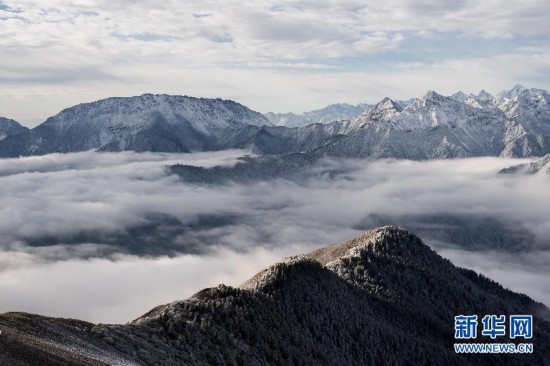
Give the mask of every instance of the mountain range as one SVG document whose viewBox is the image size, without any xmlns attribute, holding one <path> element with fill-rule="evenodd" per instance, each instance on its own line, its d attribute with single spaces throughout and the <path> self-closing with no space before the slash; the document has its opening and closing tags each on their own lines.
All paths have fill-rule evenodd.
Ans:
<svg viewBox="0 0 550 366">
<path fill-rule="evenodd" d="M 371 106 L 365 103 L 354 105 L 343 103 L 332 104 L 321 109 L 305 112 L 300 114 L 290 113 L 276 113 L 270 112 L 265 114 L 266 118 L 275 126 L 295 127 L 302 127 L 316 123 L 322 123 L 324 124 L 344 120 L 352 120 Z"/>
<path fill-rule="evenodd" d="M 522 294 L 515 293 L 472 271 L 455 267 L 437 254 L 412 233 L 396 227 L 386 226 L 359 235 L 345 242 L 316 250 L 309 254 L 288 258 L 258 273 L 238 288 L 221 285 L 200 291 L 188 299 L 156 307 L 137 319 L 122 325 L 94 324 L 78 320 L 53 318 L 23 313 L 7 313 L 0 315 L 0 364 L 14 366 L 34 364 L 61 365 L 309 365 L 425 364 L 446 365 L 547 365 L 550 359 L 550 309 Z M 533 354 L 463 354 L 454 352 L 454 316 L 461 314 L 533 314 Z M 480 335 L 475 342 L 504 342 Z M 506 342 L 523 342 L 506 338 Z"/>
<path fill-rule="evenodd" d="M 477 95 L 459 93 L 446 97 L 431 90 L 419 98 L 400 103 L 387 98 L 365 109 L 358 117 L 325 123 L 315 123 L 300 127 L 275 126 L 270 120 L 282 123 L 268 114 L 268 118 L 236 102 L 218 99 L 200 99 L 184 96 L 150 95 L 127 98 L 110 98 L 69 108 L 30 130 L 6 120 L 0 123 L 0 157 L 12 157 L 60 152 L 70 152 L 94 149 L 101 151 L 149 151 L 180 152 L 221 150 L 231 148 L 245 148 L 259 154 L 283 154 L 314 151 L 318 154 L 330 156 L 373 159 L 384 158 L 428 159 L 486 156 L 522 157 L 542 156 L 550 152 L 550 93 L 539 89 L 528 89 L 516 84 L 512 89 L 493 96 L 483 91 Z M 331 118 L 338 118 L 358 106 L 342 108 L 330 106 Z M 326 122 L 326 117 L 313 118 L 310 112 L 311 121 Z"/>
</svg>

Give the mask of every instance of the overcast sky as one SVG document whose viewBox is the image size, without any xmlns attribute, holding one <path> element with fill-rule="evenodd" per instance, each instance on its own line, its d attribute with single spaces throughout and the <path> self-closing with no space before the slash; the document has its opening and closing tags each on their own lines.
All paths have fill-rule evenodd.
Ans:
<svg viewBox="0 0 550 366">
<path fill-rule="evenodd" d="M 28 125 L 35 124 L 71 105 L 111 96 L 130 96 L 149 92 L 233 99 L 261 112 L 307 111 L 336 102 L 377 102 L 385 96 L 401 99 L 420 95 L 430 88 L 446 95 L 459 90 L 476 93 L 482 88 L 494 93 L 520 83 L 528 87 L 550 88 L 550 2 L 543 0 L 480 1 L 476 0 L 296 1 L 229 1 L 75 0 L 16 1 L 0 0 L 0 116 L 12 118 Z"/>
</svg>

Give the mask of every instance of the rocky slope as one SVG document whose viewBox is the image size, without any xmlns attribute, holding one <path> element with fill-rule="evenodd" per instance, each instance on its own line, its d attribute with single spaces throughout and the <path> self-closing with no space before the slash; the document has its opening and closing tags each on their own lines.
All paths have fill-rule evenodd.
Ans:
<svg viewBox="0 0 550 366">
<path fill-rule="evenodd" d="M 546 365 L 550 359 L 550 330 L 549 309 L 525 296 L 506 290 L 496 283 L 471 271 L 458 268 L 439 256 L 412 234 L 404 230 L 389 226 L 364 233 L 344 243 L 321 249 L 307 255 L 289 258 L 257 274 L 239 288 L 224 286 L 202 290 L 189 299 L 157 307 L 141 317 L 125 325 L 97 325 L 74 320 L 47 318 L 31 314 L 11 313 L 0 315 L 0 365 L 48 364 L 48 365 L 289 365 L 438 364 L 453 364 Z M 534 314 L 534 353 L 521 355 L 487 354 L 468 355 L 455 353 L 453 348 L 454 338 L 453 317 L 459 314 Z M 491 342 L 487 336 L 481 342 Z"/>
<path fill-rule="evenodd" d="M 529 163 L 516 165 L 503 169 L 498 173 L 502 174 L 522 174 L 533 175 L 543 171 L 550 174 L 550 153 L 544 156 Z"/>
<path fill-rule="evenodd" d="M 486 156 L 525 157 L 530 156 L 540 156 L 550 152 L 550 109 L 548 104 L 550 96 L 546 91 L 515 86 L 511 91 L 500 94 L 494 98 L 485 92 L 475 95 L 456 94 L 448 98 L 431 91 L 404 107 L 388 98 L 369 109 L 353 121 L 353 126 L 347 135 L 332 141 L 322 148 L 326 154 L 334 156 L 372 158 L 398 158 L 423 159 Z"/>
<path fill-rule="evenodd" d="M 29 129 L 21 125 L 17 122 L 13 120 L 1 117 L 0 118 L 0 141 L 4 140 L 9 136 L 13 136 L 22 133 L 27 132 Z"/>
</svg>

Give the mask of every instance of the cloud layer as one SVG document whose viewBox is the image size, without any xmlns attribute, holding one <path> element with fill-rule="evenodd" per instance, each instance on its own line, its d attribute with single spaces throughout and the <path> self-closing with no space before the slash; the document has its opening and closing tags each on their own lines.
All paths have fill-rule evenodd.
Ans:
<svg viewBox="0 0 550 366">
<path fill-rule="evenodd" d="M 547 175 L 513 176 L 495 174 L 502 168 L 517 164 L 519 160 L 488 158 L 420 162 L 404 161 L 381 161 L 327 160 L 312 168 L 310 178 L 217 186 L 198 186 L 187 184 L 168 174 L 165 165 L 179 163 L 207 166 L 234 164 L 243 150 L 216 153 L 180 154 L 97 153 L 89 152 L 0 160 L 0 294 L 0 312 L 17 310 L 76 317 L 103 322 L 124 322 L 143 313 L 156 304 L 186 297 L 204 287 L 224 283 L 236 285 L 283 256 L 300 253 L 341 241 L 378 224 L 410 225 L 429 244 L 458 265 L 473 268 L 517 291 L 524 292 L 549 305 L 547 278 L 550 274 L 550 220 L 547 214 L 550 198 Z M 161 222 L 156 226 L 149 225 L 156 218 Z M 512 237 L 516 238 L 511 246 L 505 241 Z"/>
<path fill-rule="evenodd" d="M 94 259 L 86 261 L 74 260 L 51 263 L 41 263 L 34 257 L 14 257 L 13 253 L 0 253 L 0 261 L 26 261 L 28 268 L 8 269 L 0 272 L 0 291 L 2 295 L 0 302 L 0 312 L 11 311 L 21 311 L 53 316 L 74 318 L 105 323 L 124 323 L 140 316 L 157 305 L 187 298 L 203 288 L 215 286 L 222 283 L 238 286 L 258 271 L 274 263 L 288 253 L 282 251 L 274 252 L 263 249 L 253 249 L 245 254 L 232 251 L 222 250 L 215 255 L 202 257 L 190 255 L 185 255 L 174 258 L 165 257 L 152 259 L 122 256 L 115 262 L 103 259 Z"/>
<path fill-rule="evenodd" d="M 504 6 L 498 1 L 414 1 L 394 0 L 376 3 L 352 1 L 325 2 L 303 1 L 216 2 L 212 1 L 119 2 L 50 0 L 40 1 L 0 1 L 0 69 L 4 71 L 0 77 L 0 110 L 4 116 L 26 121 L 41 121 L 69 105 L 114 95 L 123 96 L 154 92 L 235 99 L 261 111 L 305 111 L 339 101 L 373 103 L 385 97 L 408 98 L 422 94 L 428 88 L 447 94 L 461 89 L 472 93 L 482 88 L 495 92 L 519 82 L 538 87 L 550 88 L 542 75 L 546 75 L 550 50 L 548 17 L 550 9 L 546 1 L 510 1 Z M 423 70 L 419 76 L 411 66 L 421 62 Z"/>
</svg>

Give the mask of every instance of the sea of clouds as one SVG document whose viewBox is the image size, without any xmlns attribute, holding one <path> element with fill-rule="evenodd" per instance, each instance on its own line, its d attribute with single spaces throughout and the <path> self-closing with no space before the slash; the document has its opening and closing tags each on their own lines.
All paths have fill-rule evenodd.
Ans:
<svg viewBox="0 0 550 366">
<path fill-rule="evenodd" d="M 178 163 L 207 167 L 218 165 L 233 166 L 246 151 L 233 150 L 224 152 L 185 154 L 84 152 L 0 160 L 0 311 L 23 311 L 56 316 L 73 317 L 96 322 L 127 322 L 156 305 L 185 298 L 205 287 L 222 283 L 237 286 L 258 271 L 285 256 L 307 252 L 319 247 L 339 242 L 379 224 L 396 224 L 416 230 L 426 243 L 457 265 L 474 269 L 516 291 L 526 293 L 539 301 L 550 304 L 550 229 L 548 175 L 520 176 L 498 174 L 498 170 L 525 161 L 499 158 L 483 158 L 421 162 L 386 160 L 375 161 L 325 160 L 311 168 L 311 178 L 261 181 L 246 184 L 192 185 L 169 173 L 165 166 Z"/>
</svg>

